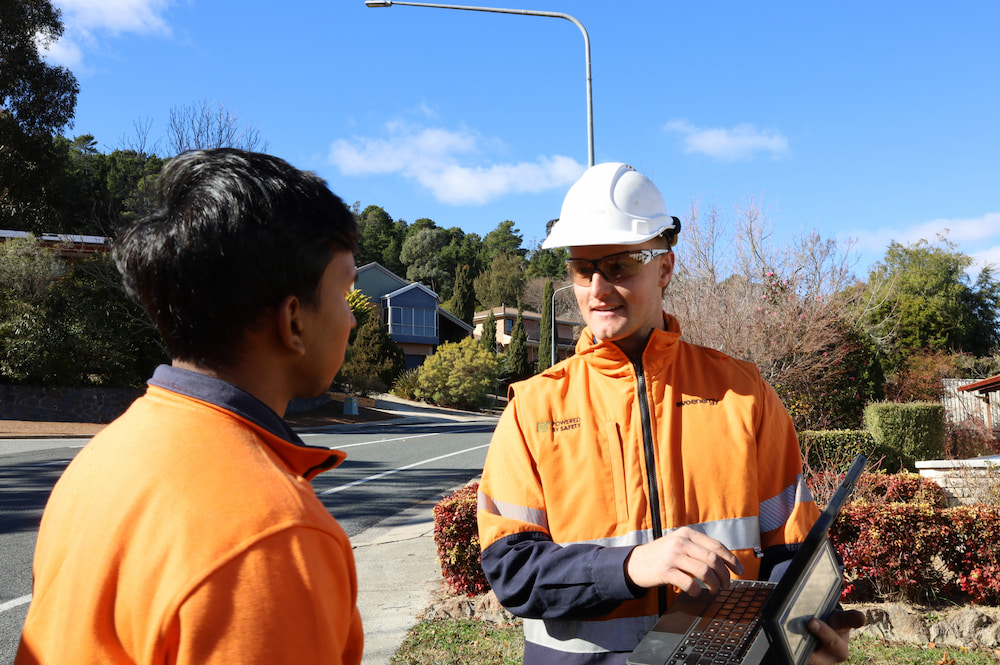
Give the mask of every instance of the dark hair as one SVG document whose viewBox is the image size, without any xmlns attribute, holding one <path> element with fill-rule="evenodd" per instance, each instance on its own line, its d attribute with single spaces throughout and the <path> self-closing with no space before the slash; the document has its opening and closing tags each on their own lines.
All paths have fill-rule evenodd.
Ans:
<svg viewBox="0 0 1000 665">
<path fill-rule="evenodd" d="M 211 370 L 235 362 L 245 334 L 268 309 L 275 308 L 289 295 L 297 296 L 305 305 L 315 305 L 320 281 L 335 251 L 357 251 L 357 228 L 353 215 L 320 177 L 299 170 L 277 157 L 233 149 L 190 151 L 169 160 L 159 178 L 155 209 L 116 239 L 113 257 L 129 295 L 139 300 L 154 321 L 171 356 Z"/>
</svg>

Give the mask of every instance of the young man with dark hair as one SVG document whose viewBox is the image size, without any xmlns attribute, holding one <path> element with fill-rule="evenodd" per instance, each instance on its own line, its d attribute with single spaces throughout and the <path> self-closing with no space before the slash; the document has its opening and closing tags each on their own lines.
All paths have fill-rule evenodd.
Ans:
<svg viewBox="0 0 1000 665">
<path fill-rule="evenodd" d="M 483 569 L 500 602 L 524 620 L 524 665 L 621 665 L 678 593 L 696 594 L 702 585 L 716 593 L 734 576 L 763 579 L 802 542 L 819 513 L 802 478 L 801 454 L 792 422 L 776 394 L 752 364 L 682 341 L 679 321 L 662 310 L 662 293 L 672 277 L 679 220 L 669 215 L 656 185 L 626 164 L 609 163 L 592 166 L 568 192 L 562 210 L 543 247 L 569 247 L 567 267 L 585 324 L 575 355 L 527 381 L 514 384 L 490 446 L 480 486 L 478 517 Z M 849 630 L 864 623 L 864 614 L 849 611 L 809 624 L 822 646 L 810 656 L 812 665 L 846 661 Z"/>
<path fill-rule="evenodd" d="M 343 461 L 342 452 L 305 446 L 282 419 L 289 399 L 314 397 L 328 388 L 341 365 L 354 318 L 345 298 L 355 279 L 356 226 L 352 214 L 321 180 L 274 157 L 230 149 L 189 152 L 170 160 L 160 176 L 157 209 L 118 238 L 113 255 L 128 291 L 140 300 L 158 327 L 171 356 L 171 365 L 156 368 L 146 394 L 84 447 L 55 486 L 43 516 L 35 553 L 33 596 L 15 663 L 359 663 L 363 645 L 353 556 L 347 536 L 318 500 L 308 480 Z"/>
</svg>

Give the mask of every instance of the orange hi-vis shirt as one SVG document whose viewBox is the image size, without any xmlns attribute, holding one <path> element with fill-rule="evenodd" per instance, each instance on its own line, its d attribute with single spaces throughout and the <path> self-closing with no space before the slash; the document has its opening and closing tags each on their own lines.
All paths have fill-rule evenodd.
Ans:
<svg viewBox="0 0 1000 665">
<path fill-rule="evenodd" d="M 296 444 L 221 406 L 150 385 L 146 394 L 84 447 L 56 484 L 43 516 L 35 553 L 33 597 L 14 664 L 200 664 L 360 663 L 363 642 L 352 548 L 344 531 L 318 500 L 309 479 L 343 460 L 343 453 Z"/>
<path fill-rule="evenodd" d="M 740 558 L 747 578 L 757 579 L 765 551 L 787 559 L 788 546 L 802 542 L 819 513 L 803 481 L 800 450 L 793 424 L 774 390 L 762 380 L 756 366 L 681 340 L 678 321 L 664 313 L 667 331 L 653 330 L 639 363 L 632 363 L 614 343 L 595 343 L 589 330 L 584 330 L 574 356 L 511 388 L 509 402 L 492 439 L 480 486 L 478 520 L 484 572 L 501 602 L 525 619 L 525 663 L 622 663 L 673 597 L 677 590 L 649 591 L 636 587 L 625 577 L 624 562 L 633 548 L 685 525 L 718 539 Z"/>
</svg>

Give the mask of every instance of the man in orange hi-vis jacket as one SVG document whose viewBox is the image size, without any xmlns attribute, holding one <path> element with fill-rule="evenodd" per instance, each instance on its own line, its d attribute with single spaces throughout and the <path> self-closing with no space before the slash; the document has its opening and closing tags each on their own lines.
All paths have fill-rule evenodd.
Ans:
<svg viewBox="0 0 1000 665">
<path fill-rule="evenodd" d="M 35 553 L 33 597 L 15 660 L 16 665 L 105 663 L 164 664 L 330 663 L 355 665 L 361 661 L 362 637 L 353 554 L 345 532 L 317 499 L 309 479 L 343 461 L 342 452 L 305 446 L 281 418 L 291 398 L 317 396 L 329 387 L 341 364 L 354 319 L 345 297 L 355 281 L 356 225 L 350 212 L 319 178 L 268 155 L 224 149 L 186 153 L 169 160 L 160 178 L 158 207 L 115 242 L 114 257 L 129 292 L 140 300 L 160 330 L 173 363 L 157 368 L 144 395 L 83 448 L 56 484 L 43 516 Z"/>
<path fill-rule="evenodd" d="M 569 247 L 567 267 L 586 326 L 572 357 L 511 388 L 508 405 L 494 434 L 481 480 L 478 513 L 483 569 L 500 602 L 525 621 L 524 664 L 622 664 L 678 592 L 698 593 L 699 583 L 716 592 L 732 577 L 767 578 L 805 537 L 819 513 L 803 481 L 800 451 L 792 422 L 773 389 L 763 381 L 755 365 L 681 340 L 679 321 L 662 310 L 662 293 L 672 275 L 679 220 L 669 215 L 654 184 L 626 164 L 606 163 L 591 167 L 567 193 L 562 212 L 542 247 Z M 809 662 L 820 665 L 846 660 L 849 631 L 865 622 L 861 612 L 842 612 L 810 625 L 821 645 Z"/>
</svg>

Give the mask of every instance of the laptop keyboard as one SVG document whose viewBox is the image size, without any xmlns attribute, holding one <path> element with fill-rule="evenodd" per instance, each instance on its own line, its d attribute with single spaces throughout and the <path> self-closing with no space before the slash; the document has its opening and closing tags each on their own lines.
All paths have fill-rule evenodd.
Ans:
<svg viewBox="0 0 1000 665">
<path fill-rule="evenodd" d="M 678 647 L 666 665 L 724 665 L 730 663 L 739 663 L 756 634 L 760 624 L 762 606 L 773 589 L 774 585 L 760 582 L 735 580 L 731 582 L 729 588 L 717 594 L 697 624 Z"/>
</svg>

